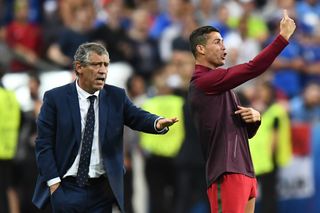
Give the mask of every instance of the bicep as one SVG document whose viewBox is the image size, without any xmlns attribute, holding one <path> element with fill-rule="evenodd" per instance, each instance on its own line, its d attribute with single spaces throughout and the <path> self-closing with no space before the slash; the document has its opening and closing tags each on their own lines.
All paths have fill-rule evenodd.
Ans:
<svg viewBox="0 0 320 213">
<path fill-rule="evenodd" d="M 243 63 L 245 64 L 241 64 L 233 66 L 227 69 L 219 68 L 211 71 L 203 75 L 195 80 L 196 85 L 201 89 L 207 93 L 213 94 L 217 94 L 234 88 L 247 81 L 254 77 L 254 72 L 250 71 L 252 70 L 250 63 Z"/>
</svg>

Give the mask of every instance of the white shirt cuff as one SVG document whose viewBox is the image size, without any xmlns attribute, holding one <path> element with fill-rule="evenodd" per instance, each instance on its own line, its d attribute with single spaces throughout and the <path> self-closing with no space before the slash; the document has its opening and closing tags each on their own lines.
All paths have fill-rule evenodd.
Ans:
<svg viewBox="0 0 320 213">
<path fill-rule="evenodd" d="M 48 187 L 49 187 L 57 183 L 61 182 L 61 181 L 60 177 L 55 177 L 57 178 L 54 178 L 48 181 L 47 182 Z"/>
<path fill-rule="evenodd" d="M 156 127 L 157 121 L 163 118 L 164 117 L 160 117 L 156 119 L 154 123 L 154 128 L 156 132 L 162 134 L 160 133 L 164 133 L 168 131 L 170 129 L 168 127 L 162 128 L 164 129 L 158 130 Z"/>
</svg>

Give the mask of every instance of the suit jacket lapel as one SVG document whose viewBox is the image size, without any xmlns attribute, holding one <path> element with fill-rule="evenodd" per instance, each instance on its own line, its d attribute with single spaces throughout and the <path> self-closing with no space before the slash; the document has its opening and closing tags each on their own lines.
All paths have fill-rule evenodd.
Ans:
<svg viewBox="0 0 320 213">
<path fill-rule="evenodd" d="M 75 82 L 70 84 L 69 90 L 68 92 L 69 98 L 68 98 L 70 109 L 71 115 L 72 113 L 73 124 L 75 128 L 76 139 L 78 147 L 80 145 L 81 137 L 81 119 L 79 103 L 78 94 L 76 88 L 76 80 Z"/>
<path fill-rule="evenodd" d="M 101 146 L 105 135 L 107 124 L 108 119 L 107 119 L 109 111 L 109 106 L 110 100 L 108 100 L 110 97 L 107 91 L 105 86 L 100 92 L 99 97 L 99 139 Z"/>
</svg>

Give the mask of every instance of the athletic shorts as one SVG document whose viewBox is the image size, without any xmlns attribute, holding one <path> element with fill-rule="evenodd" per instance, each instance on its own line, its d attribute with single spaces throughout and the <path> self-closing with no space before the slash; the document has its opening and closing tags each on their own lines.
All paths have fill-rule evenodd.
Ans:
<svg viewBox="0 0 320 213">
<path fill-rule="evenodd" d="M 247 203 L 251 198 L 255 198 L 257 193 L 257 183 L 256 178 L 249 177 L 241 174 L 231 173 L 227 173 L 223 175 L 207 189 L 207 192 L 210 204 L 211 209 L 211 213 L 243 213 L 245 209 Z"/>
</svg>

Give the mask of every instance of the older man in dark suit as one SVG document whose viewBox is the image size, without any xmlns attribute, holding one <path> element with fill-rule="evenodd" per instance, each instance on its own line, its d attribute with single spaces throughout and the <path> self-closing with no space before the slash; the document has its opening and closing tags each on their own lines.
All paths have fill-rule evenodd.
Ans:
<svg viewBox="0 0 320 213">
<path fill-rule="evenodd" d="M 87 43 L 80 45 L 74 57 L 74 69 L 78 77 L 75 82 L 47 91 L 44 96 L 44 100 L 38 120 L 38 136 L 36 140 L 36 157 L 39 170 L 39 174 L 33 199 L 34 204 L 42 209 L 50 199 L 53 212 L 111 212 L 113 203 L 118 205 L 120 210 L 124 212 L 123 179 L 124 172 L 123 165 L 123 128 L 125 124 L 135 130 L 156 134 L 163 134 L 168 131 L 168 127 L 177 122 L 178 118 L 163 118 L 140 109 L 133 105 L 126 95 L 124 90 L 116 87 L 105 84 L 109 62 L 109 54 L 102 45 L 95 43 Z"/>
</svg>

